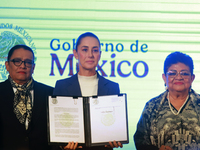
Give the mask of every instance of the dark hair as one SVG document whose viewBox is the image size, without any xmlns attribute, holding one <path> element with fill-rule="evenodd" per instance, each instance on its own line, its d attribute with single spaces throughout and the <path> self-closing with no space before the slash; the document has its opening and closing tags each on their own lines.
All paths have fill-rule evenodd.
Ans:
<svg viewBox="0 0 200 150">
<path fill-rule="evenodd" d="M 80 44 L 82 39 L 86 37 L 92 37 L 96 39 L 97 39 L 98 43 L 99 41 L 99 47 L 100 45 L 100 41 L 98 37 L 94 34 L 91 32 L 86 32 L 82 34 L 78 37 L 78 38 L 76 42 L 75 50 L 78 51 L 78 47 Z"/>
<path fill-rule="evenodd" d="M 33 55 L 33 62 L 35 58 L 33 50 L 29 47 L 25 45 L 21 44 L 18 45 L 16 45 L 12 47 L 8 53 L 7 61 L 9 61 L 15 50 L 22 48 L 25 50 L 26 50 L 30 51 Z"/>
<path fill-rule="evenodd" d="M 178 51 L 174 52 L 173 52 L 166 57 L 164 64 L 164 72 L 165 76 L 168 70 L 171 65 L 179 63 L 183 63 L 184 64 L 190 68 L 190 72 L 193 76 L 193 71 L 194 65 L 193 67 L 193 62 L 192 58 L 188 55 Z"/>
</svg>

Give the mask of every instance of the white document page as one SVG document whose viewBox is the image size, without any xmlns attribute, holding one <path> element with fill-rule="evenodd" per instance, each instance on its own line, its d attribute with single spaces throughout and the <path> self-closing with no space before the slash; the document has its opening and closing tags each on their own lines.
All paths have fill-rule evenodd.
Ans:
<svg viewBox="0 0 200 150">
<path fill-rule="evenodd" d="M 49 97 L 49 116 L 50 136 L 50 142 L 67 143 L 71 141 L 82 143 L 85 143 L 84 127 L 83 112 L 83 102 L 82 98 L 74 99 L 71 97 L 59 97 L 53 98 Z"/>
<path fill-rule="evenodd" d="M 114 140 L 119 141 L 123 141 L 127 140 L 127 129 L 126 114 L 125 95 L 123 96 L 119 96 L 119 98 L 116 94 L 116 96 L 99 96 L 98 98 L 94 98 L 90 97 L 90 104 L 91 134 L 91 143 L 96 143 L 114 141 Z"/>
</svg>

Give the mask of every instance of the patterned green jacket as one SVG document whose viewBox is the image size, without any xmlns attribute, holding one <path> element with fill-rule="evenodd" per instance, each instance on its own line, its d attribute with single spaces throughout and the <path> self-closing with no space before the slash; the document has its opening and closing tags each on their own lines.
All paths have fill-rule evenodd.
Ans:
<svg viewBox="0 0 200 150">
<path fill-rule="evenodd" d="M 174 150 L 200 150 L 200 96 L 192 90 L 190 90 L 188 99 L 178 115 L 171 112 L 179 113 L 168 101 L 167 96 L 168 90 L 163 93 L 147 102 L 140 119 L 138 123 L 136 132 L 134 136 L 134 139 L 137 150 L 148 149 L 160 149 L 161 145 L 170 146 Z"/>
</svg>

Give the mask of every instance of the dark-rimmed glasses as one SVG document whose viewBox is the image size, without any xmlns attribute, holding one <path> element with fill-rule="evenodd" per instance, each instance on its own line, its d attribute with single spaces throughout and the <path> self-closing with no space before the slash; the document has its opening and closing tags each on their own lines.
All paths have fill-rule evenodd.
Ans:
<svg viewBox="0 0 200 150">
<path fill-rule="evenodd" d="M 22 61 L 21 59 L 13 59 L 8 61 L 15 63 L 13 64 L 18 67 L 21 66 L 22 63 L 24 63 L 25 67 L 30 67 L 28 68 L 33 67 L 31 66 L 35 63 L 31 60 L 26 60 Z"/>
<path fill-rule="evenodd" d="M 190 77 L 191 73 L 188 71 L 182 71 L 178 72 L 175 70 L 171 70 L 166 73 L 168 76 L 168 77 L 172 78 L 176 78 L 174 77 L 178 76 L 179 73 L 181 77 L 185 79 L 188 79 Z"/>
</svg>

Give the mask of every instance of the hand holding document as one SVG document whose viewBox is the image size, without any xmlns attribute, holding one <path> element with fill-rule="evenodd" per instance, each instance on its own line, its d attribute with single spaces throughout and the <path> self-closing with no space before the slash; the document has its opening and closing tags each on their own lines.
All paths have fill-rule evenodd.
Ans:
<svg viewBox="0 0 200 150">
<path fill-rule="evenodd" d="M 71 141 L 77 142 L 81 145 L 88 146 L 93 146 L 108 145 L 110 141 L 119 141 L 122 143 L 128 143 L 128 130 L 127 113 L 126 98 L 126 94 L 119 95 L 121 96 L 115 95 L 108 96 L 88 97 L 81 97 L 77 98 L 69 97 L 63 97 L 59 96 L 55 97 L 49 97 L 48 105 L 49 129 L 49 140 L 50 144 L 65 144 Z"/>
</svg>

